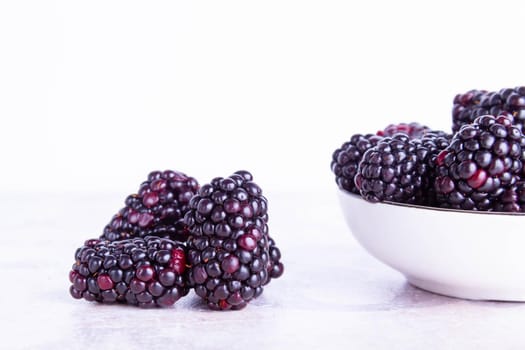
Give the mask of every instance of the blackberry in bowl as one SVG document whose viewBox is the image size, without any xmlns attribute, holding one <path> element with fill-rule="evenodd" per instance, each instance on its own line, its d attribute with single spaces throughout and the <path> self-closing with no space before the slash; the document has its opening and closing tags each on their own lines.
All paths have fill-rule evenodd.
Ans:
<svg viewBox="0 0 525 350">
<path fill-rule="evenodd" d="M 472 123 L 478 117 L 484 115 L 504 115 L 512 121 L 520 130 L 525 131 L 525 86 L 520 86 L 513 88 L 504 88 L 497 91 L 478 90 L 474 89 L 455 96 L 453 102 L 452 117 L 453 123 L 452 128 L 454 132 L 458 131 L 463 125 Z"/>
<path fill-rule="evenodd" d="M 396 134 L 401 133 L 407 135 L 411 139 L 421 138 L 421 137 L 432 130 L 429 127 L 416 122 L 409 123 L 405 123 L 391 124 L 376 133 L 378 136 L 385 137 L 393 136 Z"/>
<path fill-rule="evenodd" d="M 433 157 L 439 149 L 433 138 L 417 139 L 410 139 L 408 135 L 398 133 L 390 137 L 386 137 L 375 146 L 366 151 L 361 160 L 354 181 L 362 196 L 370 202 L 389 201 L 421 204 L 433 202 L 433 197 L 427 196 L 431 193 L 428 189 L 431 185 L 433 178 L 431 173 L 434 168 L 432 164 Z"/>
<path fill-rule="evenodd" d="M 463 125 L 455 135 L 447 148 L 440 152 L 436 159 L 437 173 L 435 181 L 435 188 L 440 206 L 455 209 L 480 210 L 493 210 L 500 202 L 504 192 L 516 184 L 523 175 L 523 166 L 525 159 L 525 138 L 519 128 L 513 125 L 510 119 L 503 115 L 496 117 L 489 115 L 477 117 L 472 124 Z"/>
<path fill-rule="evenodd" d="M 342 189 L 350 191 L 350 192 L 359 193 L 359 191 L 354 182 L 354 178 L 357 174 L 358 166 L 365 152 L 369 149 L 377 144 L 383 137 L 383 136 L 372 134 L 355 134 L 350 139 L 350 140 L 342 144 L 332 155 L 331 169 L 335 177 L 337 185 Z"/>
<path fill-rule="evenodd" d="M 454 297 L 482 300 L 525 301 L 525 260 L 522 252 L 525 241 L 522 226 L 525 222 L 525 185 L 524 181 L 525 137 L 519 127 L 505 114 L 499 116 L 485 115 L 477 117 L 470 123 L 462 125 L 452 137 L 444 132 L 427 132 L 420 138 L 410 138 L 406 133 L 385 137 L 363 154 L 353 182 L 361 195 L 340 188 L 339 197 L 345 220 L 355 238 L 371 255 L 403 274 L 411 284 L 426 290 Z"/>
<path fill-rule="evenodd" d="M 333 152 L 330 166 L 336 182 L 339 188 L 358 194 L 362 191 L 355 182 L 355 178 L 358 173 L 359 166 L 366 152 L 370 149 L 375 147 L 385 139 L 396 138 L 403 138 L 414 143 L 423 143 L 422 147 L 419 147 L 418 156 L 422 156 L 422 148 L 432 151 L 429 159 L 433 157 L 436 149 L 441 150 L 444 141 L 448 146 L 449 134 L 443 131 L 433 130 L 429 127 L 416 122 L 403 123 L 391 124 L 373 134 L 353 134 L 349 140 L 345 142 Z M 380 193 L 379 197 L 384 197 Z M 401 195 L 401 197 L 409 197 L 407 196 Z"/>
</svg>

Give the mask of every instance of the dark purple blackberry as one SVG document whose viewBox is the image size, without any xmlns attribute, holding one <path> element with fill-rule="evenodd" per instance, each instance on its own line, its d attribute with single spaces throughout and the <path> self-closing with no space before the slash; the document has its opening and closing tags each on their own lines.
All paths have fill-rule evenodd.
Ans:
<svg viewBox="0 0 525 350">
<path fill-rule="evenodd" d="M 495 203 L 494 211 L 503 212 L 525 212 L 525 182 L 521 181 L 513 186 L 505 190 L 500 198 L 499 202 Z"/>
<path fill-rule="evenodd" d="M 523 174 L 523 162 L 525 151 L 525 139 L 518 127 L 514 126 L 506 116 L 502 115 L 496 117 L 488 115 L 477 117 L 473 123 L 462 126 L 454 136 L 449 146 L 436 157 L 437 171 L 437 176 L 435 180 L 435 188 L 439 206 L 449 208 L 471 210 L 493 210 L 506 191 L 514 186 Z"/>
<path fill-rule="evenodd" d="M 268 284 L 272 279 L 278 278 L 283 274 L 284 270 L 284 266 L 280 260 L 281 258 L 281 254 L 280 250 L 276 245 L 274 240 L 269 236 L 269 263 L 267 268 L 268 274 L 268 278 L 264 285 Z"/>
<path fill-rule="evenodd" d="M 471 90 L 462 94 L 458 94 L 454 97 L 452 114 L 453 118 L 453 124 L 452 128 L 453 132 L 457 132 L 461 126 L 472 123 L 476 117 L 483 115 L 492 114 L 491 111 L 496 113 L 498 116 L 501 111 L 502 99 L 498 96 L 494 95 L 485 90 Z"/>
<path fill-rule="evenodd" d="M 74 298 L 110 304 L 115 303 L 124 303 L 146 308 L 156 306 L 167 307 L 172 305 L 183 296 L 187 295 L 189 290 L 186 278 L 186 249 L 183 244 L 164 238 L 149 236 L 144 238 L 136 238 L 112 242 L 105 240 L 89 240 L 74 253 L 76 261 L 69 276 L 71 282 L 70 293 Z"/>
<path fill-rule="evenodd" d="M 432 130 L 428 127 L 424 125 L 415 122 L 407 123 L 391 124 L 384 129 L 377 132 L 377 135 L 383 137 L 391 137 L 398 133 L 402 133 L 408 135 L 410 139 L 420 138 L 428 132 Z"/>
<path fill-rule="evenodd" d="M 124 207 L 115 215 L 104 229 L 103 235 L 99 238 L 112 241 L 136 237 L 143 237 L 151 235 L 168 238 L 180 241 L 186 241 L 188 232 L 183 222 L 184 215 L 188 208 L 188 204 L 191 198 L 198 190 L 198 183 L 195 179 L 177 171 L 167 170 L 162 172 L 154 171 L 149 174 L 147 180 L 141 184 L 138 194 L 133 194 L 127 197 Z"/>
<path fill-rule="evenodd" d="M 372 202 L 388 201 L 406 203 L 422 204 L 426 202 L 426 193 L 425 189 L 429 187 L 428 182 L 428 160 L 431 155 L 431 148 L 424 144 L 420 138 L 411 140 L 407 134 L 398 133 L 391 137 L 386 137 L 375 146 L 366 151 L 359 166 L 358 172 L 355 178 L 355 182 L 363 198 Z"/>
<path fill-rule="evenodd" d="M 438 138 L 442 139 L 438 142 L 442 142 L 444 141 L 449 143 L 453 136 L 453 134 L 440 130 L 431 130 L 433 129 L 426 131 L 421 137 L 421 139 L 427 138 L 431 138 L 434 139 Z"/>
<path fill-rule="evenodd" d="M 505 98 L 504 107 L 505 112 L 506 110 L 506 115 L 512 115 L 512 123 L 516 125 L 522 132 L 525 132 L 525 86 L 521 86 L 513 89 L 501 89 L 500 94 Z"/>
<path fill-rule="evenodd" d="M 437 206 L 436 193 L 434 187 L 435 178 L 437 177 L 437 169 L 436 160 L 441 151 L 448 147 L 452 138 L 452 135 L 438 130 L 433 130 L 425 133 L 421 139 L 421 145 L 429 151 L 424 160 L 427 166 L 427 169 L 424 177 L 422 193 L 423 198 L 419 201 L 421 205 L 430 206 Z"/>
<path fill-rule="evenodd" d="M 485 115 L 494 115 L 492 116 L 504 115 L 522 131 L 524 131 L 525 119 L 525 87 L 517 87 L 515 88 L 505 88 L 495 92 L 491 92 L 484 90 L 471 90 L 463 94 L 459 94 L 455 96 L 453 109 L 452 113 L 453 117 L 453 131 L 456 132 L 464 125 L 472 123 L 477 117 Z"/>
<path fill-rule="evenodd" d="M 332 156 L 331 169 L 335 176 L 336 182 L 340 188 L 354 193 L 359 194 L 359 190 L 355 186 L 354 180 L 360 162 L 364 153 L 370 148 L 376 145 L 382 138 L 381 136 L 370 134 L 363 135 L 357 134 L 352 136 L 350 140 L 344 143 L 341 147 L 334 151 Z"/>
<path fill-rule="evenodd" d="M 190 202 L 190 208 L 184 219 L 190 230 L 188 261 L 190 265 L 189 280 L 198 295 L 203 298 L 209 307 L 215 310 L 240 309 L 263 292 L 263 286 L 271 278 L 279 277 L 283 270 L 280 260 L 280 252 L 271 242 L 268 231 L 267 201 L 258 185 L 254 183 L 251 174 L 245 171 L 239 171 L 227 178 L 216 178 L 202 187 Z"/>
</svg>

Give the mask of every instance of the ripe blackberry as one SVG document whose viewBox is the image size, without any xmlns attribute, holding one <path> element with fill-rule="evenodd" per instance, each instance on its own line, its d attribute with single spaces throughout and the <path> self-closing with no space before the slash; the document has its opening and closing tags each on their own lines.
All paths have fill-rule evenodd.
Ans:
<svg viewBox="0 0 525 350">
<path fill-rule="evenodd" d="M 172 305 L 183 296 L 187 295 L 189 290 L 186 278 L 186 249 L 184 245 L 168 239 L 151 236 L 143 238 L 135 238 L 113 242 L 95 239 L 86 241 L 84 245 L 76 251 L 75 256 L 76 260 L 69 275 L 71 283 L 70 292 L 73 297 L 77 299 L 83 298 L 89 301 L 94 301 L 104 303 L 125 303 L 145 308 L 157 306 L 167 307 Z"/>
<path fill-rule="evenodd" d="M 351 137 L 349 141 L 344 143 L 341 147 L 335 150 L 332 156 L 331 169 L 335 176 L 336 182 L 340 188 L 354 193 L 359 194 L 359 190 L 355 186 L 354 180 L 360 162 L 364 153 L 370 148 L 376 145 L 383 137 L 378 135 L 368 134 L 364 135 L 360 134 L 356 134 Z"/>
<path fill-rule="evenodd" d="M 271 242 L 268 232 L 267 201 L 258 185 L 253 182 L 252 175 L 245 171 L 239 171 L 227 178 L 216 178 L 202 187 L 190 202 L 190 209 L 184 217 L 190 231 L 188 261 L 190 265 L 189 280 L 197 295 L 204 299 L 209 307 L 216 310 L 233 309 L 240 309 L 263 292 L 263 286 L 272 277 L 279 277 L 283 269 L 280 261 L 280 252 L 274 245 L 270 248 Z"/>
<path fill-rule="evenodd" d="M 417 138 L 421 138 L 423 135 L 431 130 L 430 128 L 424 125 L 420 124 L 416 122 L 412 122 L 407 124 L 408 123 L 391 124 L 384 129 L 377 132 L 377 135 L 383 137 L 391 137 L 398 133 L 402 133 L 408 135 L 412 139 Z"/>
<path fill-rule="evenodd" d="M 502 115 L 497 117 L 487 115 L 476 118 L 472 124 L 464 125 L 454 136 L 449 146 L 436 157 L 437 171 L 435 186 L 439 206 L 449 208 L 472 210 L 493 210 L 506 191 L 514 186 L 523 174 L 523 162 L 525 151 L 525 138 L 521 132 L 506 116 Z"/>
<path fill-rule="evenodd" d="M 272 279 L 279 278 L 283 274 L 284 270 L 284 266 L 282 262 L 280 262 L 281 257 L 281 253 L 279 248 L 277 247 L 273 238 L 269 237 L 269 258 L 270 258 L 267 269 L 268 273 L 268 278 L 264 285 L 268 284 Z"/>
<path fill-rule="evenodd" d="M 423 198 L 421 199 L 420 204 L 427 206 L 436 206 L 437 202 L 436 193 L 434 187 L 435 178 L 437 177 L 437 170 L 436 159 L 440 152 L 448 147 L 452 138 L 452 135 L 438 130 L 427 131 L 422 137 L 421 142 L 422 146 L 428 150 L 428 154 L 424 161 L 427 166 L 427 170 L 424 179 L 422 191 Z"/>
<path fill-rule="evenodd" d="M 505 190 L 501 197 L 499 201 L 495 204 L 494 211 L 503 212 L 525 212 L 525 182 L 521 181 L 514 186 Z"/>
<path fill-rule="evenodd" d="M 162 172 L 154 171 L 149 174 L 147 180 L 141 184 L 138 194 L 133 194 L 127 197 L 124 207 L 115 215 L 104 229 L 101 239 L 106 239 L 111 241 L 153 235 L 183 241 L 187 240 L 188 232 L 183 222 L 184 215 L 188 208 L 188 204 L 191 198 L 198 190 L 198 183 L 195 179 L 177 171 L 167 170 Z"/>
<path fill-rule="evenodd" d="M 433 129 L 426 131 L 421 137 L 421 139 L 427 138 L 431 138 L 433 139 L 438 138 L 443 139 L 439 142 L 445 141 L 449 143 L 453 136 L 453 134 L 440 130 L 431 130 Z"/>
<path fill-rule="evenodd" d="M 521 86 L 513 89 L 502 89 L 500 92 L 505 99 L 504 110 L 507 112 L 506 115 L 512 115 L 512 123 L 516 125 L 522 132 L 525 132 L 525 86 Z"/>
<path fill-rule="evenodd" d="M 455 96 L 453 109 L 452 113 L 453 117 L 453 131 L 456 132 L 464 125 L 472 123 L 478 117 L 484 115 L 494 115 L 492 116 L 504 115 L 511 120 L 512 124 L 515 124 L 521 131 L 525 131 L 525 87 L 517 87 L 515 88 L 505 88 L 495 92 L 491 92 L 484 90 L 471 90 L 463 94 L 459 94 Z"/>
<path fill-rule="evenodd" d="M 428 141 L 424 144 L 421 139 L 410 139 L 408 135 L 398 133 L 391 137 L 386 137 L 375 146 L 366 151 L 360 164 L 355 178 L 355 182 L 363 198 L 371 202 L 388 201 L 406 203 L 423 204 L 427 200 L 425 190 L 428 186 L 428 160 L 431 155 L 431 148 L 427 145 Z"/>
<path fill-rule="evenodd" d="M 497 94 L 489 92 L 485 90 L 471 90 L 462 94 L 458 94 L 454 97 L 452 114 L 453 118 L 453 124 L 452 128 L 453 132 L 457 132 L 461 126 L 472 123 L 476 117 L 483 115 L 491 114 L 495 113 L 499 115 L 501 111 L 502 103 L 501 97 Z"/>
</svg>

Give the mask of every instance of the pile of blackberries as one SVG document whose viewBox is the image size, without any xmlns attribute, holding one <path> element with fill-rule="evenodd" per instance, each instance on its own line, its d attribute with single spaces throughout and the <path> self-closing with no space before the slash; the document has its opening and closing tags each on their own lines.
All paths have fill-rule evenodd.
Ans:
<svg viewBox="0 0 525 350">
<path fill-rule="evenodd" d="M 267 200 L 249 172 L 241 170 L 226 178 L 215 178 L 211 182 L 200 187 L 195 179 L 177 171 L 151 172 L 137 193 L 127 197 L 124 207 L 111 220 L 99 238 L 86 241 L 75 253 L 75 262 L 69 275 L 71 283 L 70 292 L 74 298 L 105 303 L 124 303 L 146 308 L 158 306 L 165 307 L 172 305 L 192 289 L 214 310 L 242 309 L 248 303 L 262 294 L 264 286 L 284 273 L 280 250 L 269 235 L 268 225 Z"/>
<path fill-rule="evenodd" d="M 355 134 L 332 154 L 331 167 L 338 185 L 342 189 L 359 195 L 371 202 L 393 202 L 454 209 L 505 212 L 525 212 L 525 137 L 523 133 L 525 116 L 525 86 L 512 89 L 503 89 L 498 92 L 489 92 L 482 90 L 473 90 L 456 96 L 454 100 L 452 132 L 438 131 L 417 123 L 392 124 L 375 134 Z"/>
</svg>

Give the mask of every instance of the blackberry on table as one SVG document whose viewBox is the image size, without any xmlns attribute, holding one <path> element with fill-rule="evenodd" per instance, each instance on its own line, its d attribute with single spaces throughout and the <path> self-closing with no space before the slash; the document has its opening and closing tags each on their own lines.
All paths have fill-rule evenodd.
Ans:
<svg viewBox="0 0 525 350">
<path fill-rule="evenodd" d="M 105 240 L 92 239 L 87 241 L 75 253 L 75 262 L 69 275 L 71 283 L 70 292 L 73 298 L 110 304 L 115 303 L 124 303 L 146 308 L 158 306 L 167 307 L 172 305 L 183 296 L 187 295 L 189 291 L 186 273 L 186 249 L 184 245 L 166 238 L 148 236 L 144 238 L 135 238 L 112 242 Z"/>
<path fill-rule="evenodd" d="M 125 202 L 125 207 L 118 212 L 105 227 L 101 239 L 106 239 L 112 241 L 151 235 L 170 238 L 175 240 L 184 241 L 188 238 L 188 232 L 183 222 L 184 215 L 188 208 L 188 204 L 191 198 L 198 190 L 198 182 L 192 177 L 177 171 L 167 170 L 165 171 L 154 171 L 149 174 L 147 180 L 141 184 L 138 193 L 128 196 Z"/>
<path fill-rule="evenodd" d="M 411 139 L 405 134 L 398 133 L 391 137 L 386 137 L 375 146 L 366 151 L 359 166 L 355 182 L 363 198 L 372 202 L 388 201 L 404 203 L 422 204 L 426 201 L 425 190 L 428 186 L 428 159 L 431 155 L 430 148 L 422 143 L 421 139 Z"/>
<path fill-rule="evenodd" d="M 251 174 L 246 171 L 238 171 L 229 177 L 213 179 L 210 184 L 204 184 L 190 202 L 190 208 L 184 217 L 190 231 L 188 243 L 189 280 L 197 295 L 204 299 L 209 308 L 216 310 L 240 309 L 263 293 L 263 287 L 270 279 L 279 277 L 283 271 L 283 266 L 280 260 L 280 252 L 269 237 L 268 228 L 267 201 L 258 185 L 254 182 Z"/>
<path fill-rule="evenodd" d="M 332 156 L 331 169 L 335 176 L 336 182 L 340 188 L 359 195 L 359 191 L 355 185 L 354 180 L 360 162 L 364 153 L 370 148 L 376 145 L 383 137 L 378 135 L 370 134 L 363 135 L 361 134 L 356 134 L 351 137 L 349 141 L 344 143 L 341 147 L 335 150 Z"/>
<path fill-rule="evenodd" d="M 512 188 L 520 179 L 523 174 L 523 163 L 525 148 L 525 139 L 518 127 L 512 124 L 511 120 L 504 115 L 496 116 L 487 115 L 476 118 L 472 124 L 463 125 L 454 136 L 449 146 L 436 157 L 437 175 L 435 182 L 435 188 L 439 207 L 470 210 L 495 210 L 496 203 L 500 203 L 506 191 Z"/>
<path fill-rule="evenodd" d="M 269 258 L 270 258 L 267 270 L 268 272 L 268 278 L 264 285 L 268 284 L 272 279 L 278 278 L 283 274 L 284 270 L 284 264 L 280 261 L 281 257 L 281 253 L 279 248 L 277 247 L 273 238 L 269 237 Z"/>
</svg>

